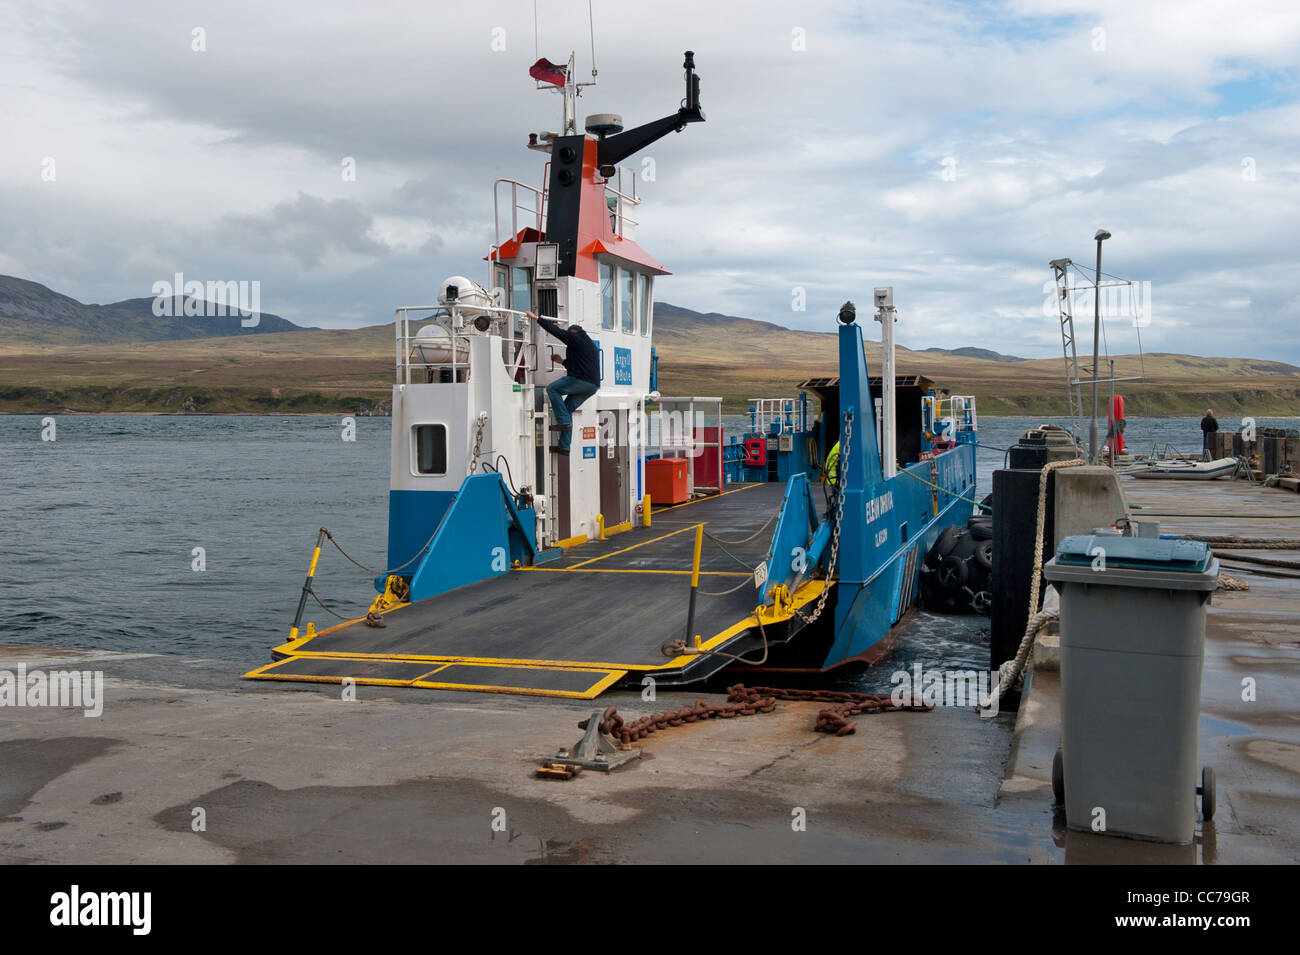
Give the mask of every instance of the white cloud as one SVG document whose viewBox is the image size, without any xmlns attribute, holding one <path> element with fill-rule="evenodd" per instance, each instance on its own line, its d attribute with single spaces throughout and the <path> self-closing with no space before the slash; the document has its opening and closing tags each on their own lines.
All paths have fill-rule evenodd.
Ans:
<svg viewBox="0 0 1300 955">
<path fill-rule="evenodd" d="M 710 5 L 667 0 L 652 6 L 596 2 L 599 85 L 582 96 L 579 113 L 616 110 L 634 125 L 676 108 L 682 48 L 696 50 L 707 122 L 651 146 L 657 179 L 642 186 L 639 241 L 675 273 L 656 286 L 661 300 L 800 327 L 830 328 L 838 303 L 892 282 L 905 316 L 899 339 L 908 346 L 977 344 L 1016 354 L 1053 355 L 1060 335 L 1040 309 L 1051 257 L 1091 258 L 1093 229 L 1110 227 L 1105 269 L 1152 284 L 1156 319 L 1142 334 L 1147 348 L 1300 359 L 1293 280 L 1296 200 L 1300 11 L 1292 2 L 1150 2 L 1039 0 L 853 3 Z M 395 305 L 424 300 L 443 274 L 478 274 L 493 234 L 491 181 L 499 176 L 539 182 L 542 158 L 521 148 L 527 133 L 558 126 L 558 98 L 534 92 L 525 70 L 534 57 L 531 2 L 467 4 L 231 3 L 190 7 L 156 0 L 107 5 L 82 0 L 39 7 L 6 6 L 10 29 L 0 36 L 0 103 L 12 141 L 0 154 L 0 267 L 89 301 L 137 296 L 151 272 L 262 277 L 265 309 L 323 326 L 386 321 Z M 540 51 L 556 60 L 576 47 L 580 72 L 589 70 L 585 16 L 543 0 Z M 792 287 L 808 289 L 808 312 L 791 312 Z M 56 157 L 58 180 L 42 182 L 41 161 Z M 506 29 L 507 51 L 491 52 L 492 29 Z M 206 29 L 207 52 L 190 49 L 195 26 Z M 344 156 L 357 160 L 355 182 L 339 175 Z M 794 27 L 806 33 L 807 52 L 791 50 Z M 954 182 L 941 177 L 945 157 L 956 159 Z M 1095 27 L 1105 29 L 1105 50 L 1093 50 Z M 1137 344 L 1118 326 L 1110 343 Z M 1254 162 L 1255 180 L 1242 179 L 1244 158 Z"/>
</svg>

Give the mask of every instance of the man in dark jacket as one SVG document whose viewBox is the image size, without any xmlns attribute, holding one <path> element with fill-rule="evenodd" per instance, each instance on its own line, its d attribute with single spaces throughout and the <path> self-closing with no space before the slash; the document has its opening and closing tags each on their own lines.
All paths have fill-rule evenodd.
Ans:
<svg viewBox="0 0 1300 955">
<path fill-rule="evenodd" d="M 552 383 L 546 388 L 557 422 L 556 429 L 559 433 L 559 445 L 551 447 L 551 451 L 564 455 L 570 454 L 572 431 L 572 414 L 588 398 L 595 394 L 599 387 L 600 377 L 598 348 L 581 326 L 574 324 L 563 330 L 554 320 L 539 317 L 529 310 L 526 316 L 537 320 L 539 325 L 566 346 L 566 357 L 559 359 L 569 373 Z"/>
<path fill-rule="evenodd" d="M 1201 420 L 1200 425 L 1203 435 L 1203 456 L 1207 454 L 1209 450 L 1209 434 L 1216 433 L 1219 429 L 1217 420 L 1214 416 L 1212 409 L 1207 409 L 1205 417 Z"/>
</svg>

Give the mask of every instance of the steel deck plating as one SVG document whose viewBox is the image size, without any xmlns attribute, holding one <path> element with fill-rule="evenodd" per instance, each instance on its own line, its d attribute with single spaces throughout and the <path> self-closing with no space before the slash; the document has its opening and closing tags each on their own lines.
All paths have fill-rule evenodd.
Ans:
<svg viewBox="0 0 1300 955">
<path fill-rule="evenodd" d="M 337 683 L 349 678 L 364 684 L 591 698 L 633 672 L 646 672 L 664 684 L 702 679 L 731 662 L 726 656 L 686 654 L 670 659 L 659 650 L 663 643 L 684 637 L 695 526 L 700 524 L 723 541 L 738 541 L 753 536 L 780 510 L 784 485 L 767 483 L 740 486 L 721 495 L 653 511 L 652 524 L 566 550 L 562 559 L 542 566 L 517 568 L 503 575 L 460 588 L 433 599 L 396 607 L 383 614 L 384 628 L 369 627 L 359 618 L 275 648 L 277 661 L 246 674 L 247 678 Z M 695 627 L 705 649 L 737 653 L 754 647 L 756 590 L 746 585 L 725 596 L 700 596 Z M 742 544 L 706 544 L 701 561 L 701 591 L 720 593 L 753 576 L 752 569 L 767 559 L 771 533 L 766 530 Z M 823 582 L 809 580 L 796 595 L 796 607 L 817 599 Z M 761 616 L 764 627 L 789 621 L 791 615 L 766 608 Z"/>
</svg>

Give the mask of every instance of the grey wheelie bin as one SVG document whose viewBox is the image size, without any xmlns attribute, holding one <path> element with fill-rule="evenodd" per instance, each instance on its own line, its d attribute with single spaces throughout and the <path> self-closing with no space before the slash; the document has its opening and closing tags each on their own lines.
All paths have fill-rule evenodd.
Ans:
<svg viewBox="0 0 1300 955">
<path fill-rule="evenodd" d="M 1197 738 L 1207 605 L 1218 580 L 1219 562 L 1204 543 L 1177 539 L 1079 535 L 1065 538 L 1043 573 L 1061 591 L 1060 652 L 1063 794 L 1068 828 L 1173 843 L 1189 843 L 1194 836 L 1197 786 Z M 1203 774 L 1203 810 L 1207 819 L 1213 814 L 1213 771 Z"/>
</svg>

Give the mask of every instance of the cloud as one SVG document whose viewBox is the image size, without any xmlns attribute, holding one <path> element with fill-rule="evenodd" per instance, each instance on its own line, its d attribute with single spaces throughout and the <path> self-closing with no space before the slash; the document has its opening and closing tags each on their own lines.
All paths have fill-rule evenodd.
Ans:
<svg viewBox="0 0 1300 955">
<path fill-rule="evenodd" d="M 653 158 L 655 179 L 641 182 L 640 242 L 675 273 L 656 284 L 661 300 L 803 328 L 829 328 L 843 299 L 867 300 L 873 285 L 892 284 L 903 317 L 898 337 L 907 347 L 978 345 L 1040 358 L 1060 349 L 1058 327 L 1042 310 L 1048 260 L 1067 255 L 1091 263 L 1093 230 L 1104 224 L 1115 236 L 1105 247 L 1105 270 L 1152 284 L 1153 323 L 1141 331 L 1146 349 L 1300 359 L 1293 257 L 1300 240 L 1296 208 L 1300 10 L 1291 2 L 1056 0 L 881 2 L 754 0 L 743 8 L 665 0 L 657 5 L 595 4 L 599 85 L 583 92 L 578 114 L 614 110 L 636 125 L 677 107 L 682 49 L 695 49 L 707 122 L 660 141 L 629 165 Z M 0 263 L 86 301 L 133 296 L 156 267 L 216 278 L 261 277 L 266 309 L 323 326 L 384 322 L 396 305 L 424 301 L 444 275 L 487 276 L 482 258 L 494 237 L 492 181 L 500 178 L 540 184 L 545 157 L 522 148 L 528 134 L 559 126 L 559 98 L 535 90 L 525 71 L 535 57 L 532 3 L 353 5 L 341 2 L 192 6 L 152 0 L 109 5 L 82 1 L 16 8 L 0 44 L 0 109 L 9 118 L 11 147 L 0 152 Z M 586 20 L 557 2 L 541 2 L 537 52 L 557 60 L 576 48 L 580 73 L 590 73 Z M 1136 349 L 1136 330 L 1114 322 L 1107 332 L 1111 351 Z M 41 181 L 41 160 L 58 159 L 58 181 Z M 807 312 L 792 312 L 793 288 L 807 291 Z M 355 160 L 355 179 L 339 174 L 345 156 Z M 193 50 L 194 29 L 205 30 L 206 50 Z"/>
<path fill-rule="evenodd" d="M 299 192 L 295 200 L 279 203 L 263 215 L 228 215 L 219 220 L 218 229 L 232 241 L 259 253 L 284 253 L 292 257 L 305 269 L 316 269 L 332 251 L 363 256 L 382 257 L 390 252 L 388 245 L 373 236 L 374 218 L 357 202 L 341 199 L 328 200 Z"/>
</svg>

